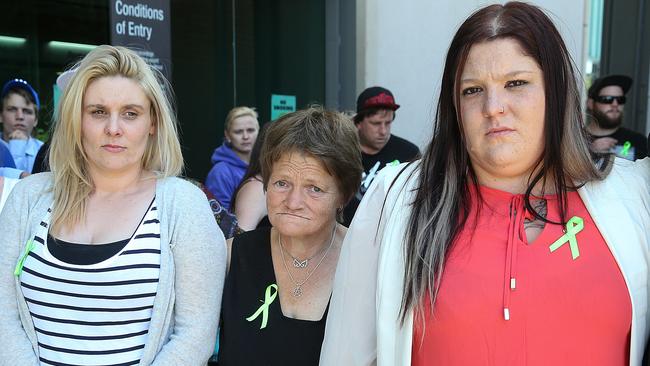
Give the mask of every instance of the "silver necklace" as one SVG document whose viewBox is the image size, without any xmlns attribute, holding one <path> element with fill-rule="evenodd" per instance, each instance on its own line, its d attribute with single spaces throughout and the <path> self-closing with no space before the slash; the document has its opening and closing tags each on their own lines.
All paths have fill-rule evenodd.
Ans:
<svg viewBox="0 0 650 366">
<path fill-rule="evenodd" d="M 299 297 L 303 294 L 302 287 L 310 278 L 313 274 L 319 267 L 325 258 L 328 254 L 333 244 L 336 230 L 336 224 L 333 231 L 330 243 L 325 252 L 319 261 L 313 269 L 306 277 L 303 281 L 296 281 L 290 271 L 286 263 L 285 252 L 282 244 L 280 238 L 280 234 L 278 231 L 278 242 L 281 250 L 282 260 L 284 266 L 290 278 L 294 285 L 294 288 L 291 294 L 295 297 Z M 322 250 L 316 253 L 319 254 Z"/>
<path fill-rule="evenodd" d="M 293 267 L 303 269 L 308 267 L 310 261 L 325 250 L 326 250 L 326 246 L 322 248 L 311 256 L 307 258 L 302 260 L 297 258 L 292 254 L 288 250 L 284 249 L 283 243 L 281 237 L 281 235 L 278 231 L 278 241 L 282 250 L 288 254 L 292 259 L 292 261 Z"/>
</svg>

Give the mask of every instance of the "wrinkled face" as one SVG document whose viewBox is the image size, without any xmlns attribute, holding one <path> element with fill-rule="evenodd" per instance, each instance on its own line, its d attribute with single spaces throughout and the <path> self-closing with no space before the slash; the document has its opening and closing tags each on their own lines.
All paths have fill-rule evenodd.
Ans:
<svg viewBox="0 0 650 366">
<path fill-rule="evenodd" d="M 11 92 L 5 97 L 1 114 L 1 120 L 3 127 L 3 137 L 6 139 L 17 130 L 22 131 L 27 137 L 31 135 L 34 128 L 37 124 L 36 111 L 36 106 L 19 94 Z"/>
<path fill-rule="evenodd" d="M 364 152 L 370 154 L 376 154 L 386 145 L 390 137 L 392 122 L 394 118 L 394 111 L 390 110 L 380 110 L 376 114 L 367 117 L 355 125 L 358 130 L 361 147 Z"/>
<path fill-rule="evenodd" d="M 331 231 L 336 219 L 337 208 L 341 207 L 343 203 L 342 195 L 339 190 L 334 177 L 329 174 L 322 163 L 310 155 L 293 152 L 282 155 L 280 159 L 274 163 L 267 187 L 267 201 L 268 217 L 272 224 L 283 236 L 294 237 L 307 237 L 321 234 L 325 231 Z"/>
<path fill-rule="evenodd" d="M 460 79 L 460 112 L 463 131 L 471 163 L 481 183 L 506 177 L 515 178 L 528 176 L 544 152 L 545 93 L 542 70 L 534 59 L 525 55 L 517 42 L 511 39 L 498 39 L 473 45 Z"/>
<path fill-rule="evenodd" d="M 110 76 L 97 79 L 91 82 L 87 87 L 83 98 L 82 111 L 82 142 L 84 150 L 88 158 L 89 169 L 91 173 L 99 173 L 105 175 L 112 175 L 141 170 L 144 154 L 150 135 L 154 135 L 155 129 L 150 110 L 151 106 L 150 101 L 138 83 L 131 79 L 120 76 Z"/>
<path fill-rule="evenodd" d="M 239 153 L 248 154 L 250 153 L 257 137 L 259 129 L 259 125 L 257 120 L 251 116 L 242 116 L 234 119 L 231 123 L 228 130 L 225 131 L 225 136 L 230 142 L 232 149 Z"/>
<path fill-rule="evenodd" d="M 624 105 L 619 103 L 615 98 L 611 104 L 601 103 L 592 99 L 588 99 L 588 106 L 591 110 L 597 122 L 601 127 L 606 129 L 619 127 L 622 123 Z M 620 86 L 612 85 L 601 88 L 598 96 L 607 96 L 620 97 L 624 96 L 623 90 Z"/>
</svg>

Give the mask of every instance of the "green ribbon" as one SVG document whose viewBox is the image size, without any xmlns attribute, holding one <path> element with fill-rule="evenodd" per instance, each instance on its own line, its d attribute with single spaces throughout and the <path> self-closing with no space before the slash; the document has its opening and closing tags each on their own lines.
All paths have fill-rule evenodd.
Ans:
<svg viewBox="0 0 650 366">
<path fill-rule="evenodd" d="M 14 271 L 14 275 L 18 277 L 19 276 L 21 275 L 25 260 L 34 247 L 34 244 L 32 239 L 30 239 L 27 243 L 24 252 L 17 263 Z"/>
<path fill-rule="evenodd" d="M 385 165 L 389 166 L 396 166 L 400 164 L 400 161 L 398 160 L 394 160 L 389 163 Z"/>
<path fill-rule="evenodd" d="M 627 157 L 627 156 L 632 145 L 630 141 L 625 141 L 625 142 L 622 149 L 620 153 L 623 157 Z"/>
<path fill-rule="evenodd" d="M 573 261 L 580 256 L 576 235 L 583 230 L 584 226 L 583 219 L 577 216 L 573 216 L 566 224 L 566 230 L 564 235 L 563 235 L 552 244 L 550 246 L 550 252 L 553 252 L 568 242 L 569 243 Z"/>
<path fill-rule="evenodd" d="M 260 300 L 263 304 L 250 316 L 245 319 L 250 322 L 256 319 L 261 313 L 262 319 L 260 329 L 264 329 L 267 325 L 269 308 L 277 296 L 278 286 L 275 284 L 271 284 L 266 288 L 264 301 Z"/>
</svg>

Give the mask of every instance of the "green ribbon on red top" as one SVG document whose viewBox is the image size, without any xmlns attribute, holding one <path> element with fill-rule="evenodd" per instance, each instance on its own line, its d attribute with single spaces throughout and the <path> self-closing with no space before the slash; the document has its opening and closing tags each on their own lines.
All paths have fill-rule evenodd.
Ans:
<svg viewBox="0 0 650 366">
<path fill-rule="evenodd" d="M 570 248 L 573 260 L 576 260 L 580 254 L 579 250 L 576 236 L 584 227 L 584 223 L 583 219 L 577 216 L 573 216 L 566 224 L 565 228 L 565 234 L 563 235 L 549 246 L 550 252 L 553 252 L 561 247 L 566 243 L 569 243 Z"/>
</svg>

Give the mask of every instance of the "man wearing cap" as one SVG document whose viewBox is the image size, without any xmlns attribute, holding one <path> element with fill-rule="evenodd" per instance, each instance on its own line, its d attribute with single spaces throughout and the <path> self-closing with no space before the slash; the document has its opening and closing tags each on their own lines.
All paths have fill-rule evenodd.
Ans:
<svg viewBox="0 0 650 366">
<path fill-rule="evenodd" d="M 9 146 L 17 169 L 31 173 L 35 158 L 43 142 L 33 137 L 32 132 L 37 123 L 37 115 L 40 105 L 37 92 L 24 80 L 20 79 L 14 79 L 5 83 L 0 94 L 0 101 L 1 105 L 0 116 L 0 123 L 2 123 L 2 133 L 0 136 Z"/>
<path fill-rule="evenodd" d="M 594 81 L 588 92 L 587 109 L 590 115 L 590 121 L 586 128 L 592 139 L 591 150 L 598 153 L 612 152 L 618 156 L 630 160 L 640 159 L 647 156 L 647 149 L 645 136 L 622 126 L 623 118 L 623 108 L 626 101 L 626 95 L 632 84 L 632 78 L 622 75 L 608 75 Z"/>
<path fill-rule="evenodd" d="M 400 106 L 396 104 L 393 94 L 387 89 L 377 86 L 365 89 L 357 98 L 357 112 L 353 119 L 358 131 L 362 153 L 362 163 L 364 168 L 361 185 L 359 190 L 344 211 L 344 226 L 349 225 L 364 194 L 379 171 L 387 165 L 394 165 L 412 160 L 419 156 L 420 152 L 417 146 L 402 138 L 391 134 L 391 126 L 395 116 L 395 112 Z"/>
</svg>

